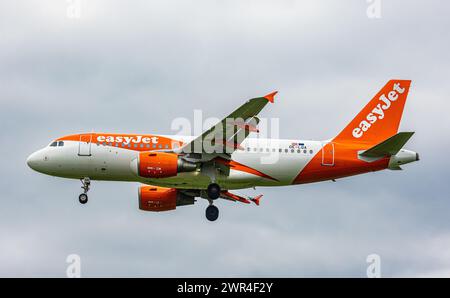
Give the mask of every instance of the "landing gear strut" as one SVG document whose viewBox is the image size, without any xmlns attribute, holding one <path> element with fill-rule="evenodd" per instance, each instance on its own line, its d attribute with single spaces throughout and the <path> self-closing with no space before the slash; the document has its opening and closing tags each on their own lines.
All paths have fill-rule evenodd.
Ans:
<svg viewBox="0 0 450 298">
<path fill-rule="evenodd" d="M 215 200 L 220 197 L 220 195 L 221 189 L 219 185 L 215 183 L 210 183 L 207 189 L 207 193 L 208 197 L 212 200 Z"/>
<path fill-rule="evenodd" d="M 221 189 L 219 185 L 216 183 L 212 183 L 208 185 L 206 192 L 210 204 L 206 209 L 205 214 L 207 219 L 210 221 L 214 221 L 218 219 L 219 215 L 219 210 L 217 207 L 213 205 L 213 201 L 219 198 L 221 193 Z"/>
<path fill-rule="evenodd" d="M 212 205 L 208 206 L 206 209 L 205 215 L 206 213 L 206 218 L 210 221 L 214 221 L 218 219 L 219 214 L 219 210 L 216 206 Z"/>
<path fill-rule="evenodd" d="M 87 193 L 89 191 L 90 187 L 90 178 L 86 177 L 82 179 L 80 179 L 83 185 L 81 188 L 85 191 L 83 193 L 79 195 L 79 201 L 81 204 L 85 204 L 88 202 L 88 198 Z"/>
</svg>

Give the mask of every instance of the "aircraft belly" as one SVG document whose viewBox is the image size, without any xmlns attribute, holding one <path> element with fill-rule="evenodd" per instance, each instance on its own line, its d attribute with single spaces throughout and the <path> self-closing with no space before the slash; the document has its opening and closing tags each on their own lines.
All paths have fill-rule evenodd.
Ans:
<svg viewBox="0 0 450 298">
<path fill-rule="evenodd" d="M 211 182 L 209 177 L 199 172 L 193 172 L 189 173 L 181 173 L 174 177 L 162 178 L 148 179 L 150 178 L 139 178 L 142 183 L 158 186 L 164 187 L 168 187 L 184 189 L 206 189 Z"/>
</svg>

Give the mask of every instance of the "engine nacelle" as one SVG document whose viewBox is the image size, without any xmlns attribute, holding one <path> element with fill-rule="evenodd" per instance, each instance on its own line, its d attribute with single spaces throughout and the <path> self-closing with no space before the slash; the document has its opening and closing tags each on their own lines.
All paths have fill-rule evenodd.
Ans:
<svg viewBox="0 0 450 298">
<path fill-rule="evenodd" d="M 187 195 L 180 192 L 176 189 L 172 188 L 167 188 L 152 186 L 143 186 L 139 188 L 139 209 L 146 211 L 152 211 L 156 212 L 174 210 L 178 206 L 186 205 L 190 205 L 195 203 L 195 198 Z"/>
<path fill-rule="evenodd" d="M 173 153 L 157 152 L 143 152 L 139 154 L 138 158 L 133 160 L 130 165 L 132 172 L 136 175 L 141 177 L 150 178 L 164 178 L 176 176 L 179 172 L 186 172 L 195 171 L 197 168 L 196 164 L 184 160 L 180 158 L 177 154 Z"/>
</svg>

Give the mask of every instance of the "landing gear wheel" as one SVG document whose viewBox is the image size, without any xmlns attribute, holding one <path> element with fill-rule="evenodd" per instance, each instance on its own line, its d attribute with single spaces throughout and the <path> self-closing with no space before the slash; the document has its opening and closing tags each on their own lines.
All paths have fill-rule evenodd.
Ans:
<svg viewBox="0 0 450 298">
<path fill-rule="evenodd" d="M 206 218 L 210 221 L 214 221 L 218 219 L 219 214 L 219 210 L 216 206 L 212 205 L 208 206 L 206 209 L 205 215 L 206 213 Z"/>
<path fill-rule="evenodd" d="M 221 189 L 219 185 L 215 183 L 212 183 L 208 186 L 207 190 L 207 194 L 210 199 L 214 200 L 220 197 L 220 195 Z"/>
<path fill-rule="evenodd" d="M 86 204 L 88 202 L 88 198 L 87 194 L 83 194 L 85 193 L 79 195 L 79 202 L 82 204 Z"/>
</svg>

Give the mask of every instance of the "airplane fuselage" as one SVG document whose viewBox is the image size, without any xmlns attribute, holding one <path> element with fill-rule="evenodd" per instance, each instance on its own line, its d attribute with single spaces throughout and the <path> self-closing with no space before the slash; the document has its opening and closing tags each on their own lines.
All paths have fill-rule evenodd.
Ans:
<svg viewBox="0 0 450 298">
<path fill-rule="evenodd" d="M 217 159 L 216 163 L 223 164 L 231 167 L 228 175 L 217 174 L 217 181 L 223 189 L 239 189 L 260 186 L 282 186 L 330 180 L 386 169 L 393 163 L 393 157 L 387 157 L 374 160 L 362 160 L 357 153 L 370 147 L 362 143 L 342 144 L 331 141 L 313 141 L 278 139 L 248 138 L 242 144 L 242 150 L 236 150 L 231 156 L 231 160 Z M 179 173 L 175 176 L 166 178 L 143 178 L 132 171 L 133 160 L 142 152 L 171 150 L 191 140 L 195 137 L 187 136 L 139 135 L 125 134 L 90 133 L 72 135 L 57 139 L 48 146 L 32 154 L 28 160 L 28 164 L 37 171 L 54 176 L 77 179 L 88 177 L 93 180 L 122 181 L 131 181 L 165 187 L 171 187 L 181 189 L 205 189 L 211 182 L 210 176 L 204 173 L 201 168 L 193 172 Z M 418 160 L 415 152 L 403 150 L 398 153 L 402 155 L 401 161 L 395 163 L 402 164 Z"/>
</svg>

